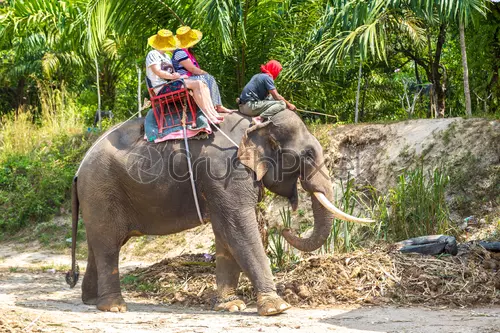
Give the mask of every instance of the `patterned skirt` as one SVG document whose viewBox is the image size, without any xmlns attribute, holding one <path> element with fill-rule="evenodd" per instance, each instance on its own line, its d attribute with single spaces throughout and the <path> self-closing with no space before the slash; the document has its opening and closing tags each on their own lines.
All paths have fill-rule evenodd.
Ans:
<svg viewBox="0 0 500 333">
<path fill-rule="evenodd" d="M 214 106 L 221 105 L 222 105 L 221 100 L 221 98 L 219 90 L 217 83 L 215 79 L 212 75 L 208 74 L 205 74 L 201 75 L 196 75 L 190 76 L 190 79 L 199 80 L 205 83 L 208 87 L 210 91 L 211 98 L 214 105 Z"/>
<path fill-rule="evenodd" d="M 167 93 L 176 91 L 182 88 L 183 86 L 183 85 L 182 81 L 176 81 L 170 84 L 166 85 L 165 85 L 158 91 L 157 95 L 165 94 Z"/>
</svg>

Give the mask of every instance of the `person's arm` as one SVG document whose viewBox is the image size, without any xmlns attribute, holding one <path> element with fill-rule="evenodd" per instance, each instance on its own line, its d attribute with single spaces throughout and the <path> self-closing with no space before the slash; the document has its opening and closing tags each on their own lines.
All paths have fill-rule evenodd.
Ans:
<svg viewBox="0 0 500 333">
<path fill-rule="evenodd" d="M 207 72 L 195 66 L 189 58 L 179 62 L 185 69 L 194 75 L 202 75 L 207 73 Z"/>
<path fill-rule="evenodd" d="M 278 93 L 277 89 L 273 89 L 268 91 L 275 100 L 280 100 L 284 101 L 288 109 L 293 111 L 296 110 L 296 106 L 287 101 L 287 100 Z"/>
<path fill-rule="evenodd" d="M 159 77 L 168 80 L 173 80 L 181 78 L 181 76 L 179 73 L 175 72 L 173 73 L 169 73 L 165 71 L 161 70 L 161 68 L 160 64 L 154 64 L 150 66 L 153 73 L 157 75 Z"/>
</svg>

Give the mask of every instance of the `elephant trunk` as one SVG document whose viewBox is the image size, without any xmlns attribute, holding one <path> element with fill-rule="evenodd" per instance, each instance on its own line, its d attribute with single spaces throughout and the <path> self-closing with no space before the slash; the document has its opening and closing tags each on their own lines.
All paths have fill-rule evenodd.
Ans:
<svg viewBox="0 0 500 333">
<path fill-rule="evenodd" d="M 329 236 L 334 215 L 327 209 L 321 203 L 315 195 L 311 196 L 314 219 L 314 228 L 310 237 L 306 238 L 301 238 L 293 234 L 291 230 L 285 229 L 282 234 L 289 244 L 301 251 L 308 252 L 315 251 L 323 245 Z"/>
<path fill-rule="evenodd" d="M 364 218 L 358 218 L 345 213 L 333 205 L 329 199 L 322 192 L 313 192 L 312 199 L 312 206 L 314 218 L 314 227 L 312 235 L 307 238 L 301 238 L 295 235 L 288 229 L 283 230 L 283 237 L 287 240 L 289 244 L 301 251 L 308 252 L 315 251 L 323 245 L 327 239 L 330 233 L 333 219 L 336 218 L 347 221 L 362 223 L 371 223 L 376 221 Z"/>
</svg>

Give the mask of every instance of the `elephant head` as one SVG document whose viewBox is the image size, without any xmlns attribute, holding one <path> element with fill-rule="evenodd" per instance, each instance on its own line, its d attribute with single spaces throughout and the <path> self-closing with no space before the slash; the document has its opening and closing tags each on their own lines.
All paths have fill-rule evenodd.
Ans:
<svg viewBox="0 0 500 333">
<path fill-rule="evenodd" d="M 332 227 L 332 220 L 336 217 L 347 221 L 358 222 L 375 222 L 371 220 L 353 217 L 341 211 L 331 203 L 334 198 L 332 185 L 328 171 L 324 164 L 323 152 L 321 146 L 317 140 L 307 129 L 304 123 L 294 112 L 286 110 L 273 116 L 270 121 L 256 125 L 248 129 L 241 142 L 238 153 L 241 163 L 253 170 L 258 181 L 262 181 L 265 187 L 275 193 L 288 198 L 294 211 L 297 207 L 298 202 L 297 185 L 298 178 L 303 189 L 311 194 L 313 213 L 315 222 L 313 232 L 308 238 L 301 238 L 296 236 L 288 229 L 283 231 L 284 238 L 293 246 L 299 250 L 309 252 L 320 248 L 326 240 Z"/>
</svg>

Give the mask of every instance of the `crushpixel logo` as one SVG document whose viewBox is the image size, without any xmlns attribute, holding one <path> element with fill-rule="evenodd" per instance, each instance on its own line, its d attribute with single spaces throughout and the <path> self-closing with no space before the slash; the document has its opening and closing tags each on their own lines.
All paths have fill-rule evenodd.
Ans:
<svg viewBox="0 0 500 333">
<path fill-rule="evenodd" d="M 159 178 L 163 170 L 163 159 L 160 151 L 151 146 L 148 145 L 135 148 L 127 155 L 126 167 L 128 175 L 137 182 L 143 184 L 147 184 L 152 182 Z"/>
</svg>

